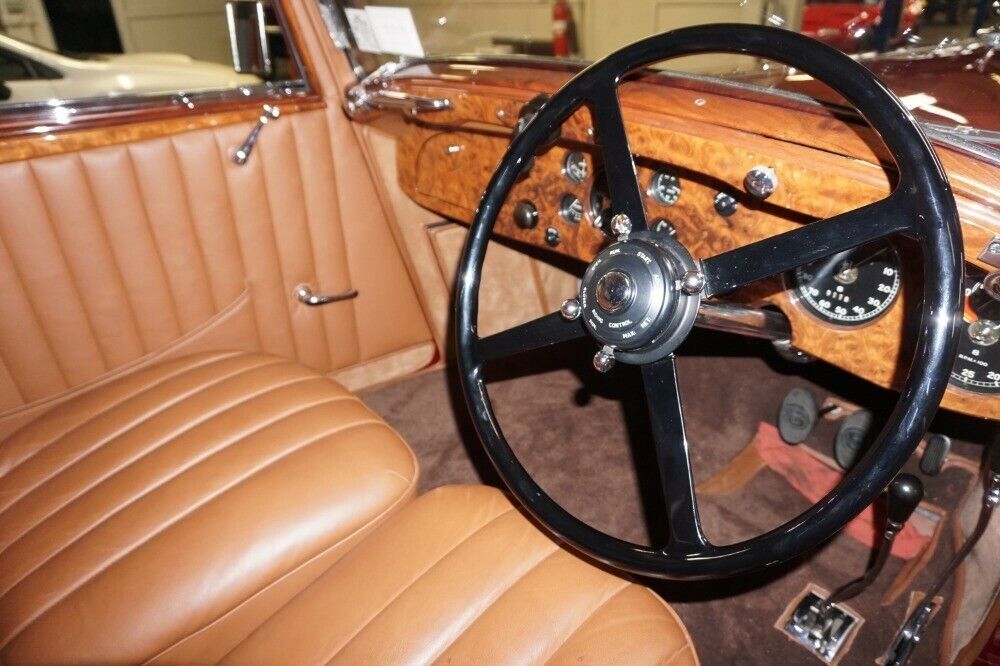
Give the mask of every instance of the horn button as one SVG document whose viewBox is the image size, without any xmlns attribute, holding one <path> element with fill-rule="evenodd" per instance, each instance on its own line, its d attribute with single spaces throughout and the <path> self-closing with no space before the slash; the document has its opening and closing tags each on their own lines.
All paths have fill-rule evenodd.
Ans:
<svg viewBox="0 0 1000 666">
<path fill-rule="evenodd" d="M 651 362 L 666 357 L 677 348 L 693 327 L 700 302 L 700 294 L 687 294 L 681 288 L 681 278 L 686 272 L 698 270 L 696 264 L 685 248 L 672 238 L 647 232 L 636 232 L 624 241 L 616 243 L 604 249 L 589 266 L 582 279 L 580 300 L 585 326 L 598 343 L 615 348 L 615 359 L 634 364 Z"/>
</svg>

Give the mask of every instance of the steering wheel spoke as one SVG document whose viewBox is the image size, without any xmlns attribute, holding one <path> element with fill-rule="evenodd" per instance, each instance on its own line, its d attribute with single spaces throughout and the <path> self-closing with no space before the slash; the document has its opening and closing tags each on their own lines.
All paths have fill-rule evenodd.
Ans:
<svg viewBox="0 0 1000 666">
<path fill-rule="evenodd" d="M 662 360 L 642 366 L 642 375 L 648 406 L 650 422 L 662 492 L 667 511 L 669 540 L 664 550 L 667 554 L 689 555 L 705 551 L 710 547 L 703 534 L 699 517 L 683 417 L 683 411 L 676 369 L 675 356 L 671 355 Z"/>
<path fill-rule="evenodd" d="M 576 339 L 584 337 L 586 332 L 580 319 L 568 320 L 559 312 L 555 312 L 478 340 L 478 355 L 481 361 L 498 360 Z"/>
<path fill-rule="evenodd" d="M 750 283 L 791 270 L 807 263 L 840 253 L 899 232 L 911 231 L 915 228 L 906 207 L 893 194 L 884 199 L 839 215 L 810 223 L 800 228 L 788 231 L 703 260 L 701 264 L 706 283 L 703 295 L 707 297 L 723 294 Z"/>
<path fill-rule="evenodd" d="M 592 95 L 591 108 L 595 125 L 596 137 L 601 149 L 613 214 L 627 214 L 634 232 L 648 229 L 642 193 L 639 186 L 634 159 L 630 148 L 621 108 L 615 85 L 603 85 Z"/>
</svg>

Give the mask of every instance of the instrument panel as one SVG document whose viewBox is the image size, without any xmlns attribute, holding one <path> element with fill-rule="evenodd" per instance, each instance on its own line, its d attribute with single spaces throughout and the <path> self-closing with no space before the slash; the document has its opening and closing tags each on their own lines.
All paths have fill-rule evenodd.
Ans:
<svg viewBox="0 0 1000 666">
<path fill-rule="evenodd" d="M 858 160 L 831 163 L 830 153 L 775 155 L 737 145 L 735 135 L 710 140 L 650 123 L 629 127 L 638 178 L 651 230 L 676 236 L 697 260 L 793 229 L 812 220 L 859 207 L 883 197 L 889 188 L 873 179 L 857 181 L 851 172 Z M 898 386 L 909 363 L 909 338 L 916 327 L 904 316 L 920 296 L 919 258 L 906 239 L 892 239 L 807 265 L 793 272 L 749 286 L 727 298 L 750 305 L 778 307 L 790 319 L 794 347 L 884 387 Z M 522 175 L 497 218 L 494 234 L 586 262 L 612 239 L 604 228 L 610 201 L 598 147 L 586 141 L 586 124 L 574 134 L 571 120 L 559 141 L 542 151 Z M 400 183 L 416 202 L 458 221 L 471 221 L 482 193 L 510 138 L 506 136 L 411 124 L 399 144 Z M 962 348 L 942 406 L 969 414 L 1000 419 L 997 372 L 1000 329 L 991 324 L 999 318 L 991 299 L 974 281 L 967 289 L 971 303 L 963 327 Z M 776 177 L 777 190 L 767 199 L 752 195 L 748 181 L 756 167 L 767 167 Z M 982 230 L 974 227 L 965 242 L 981 242 Z"/>
</svg>

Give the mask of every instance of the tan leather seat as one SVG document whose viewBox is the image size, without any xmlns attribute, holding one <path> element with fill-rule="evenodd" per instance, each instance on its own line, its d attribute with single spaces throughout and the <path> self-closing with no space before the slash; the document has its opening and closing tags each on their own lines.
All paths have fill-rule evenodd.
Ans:
<svg viewBox="0 0 1000 666">
<path fill-rule="evenodd" d="M 523 518 L 498 491 L 482 487 L 443 488 L 409 503 L 417 477 L 416 460 L 397 434 L 343 388 L 323 376 L 275 357 L 237 353 L 213 353 L 163 363 L 96 389 L 49 412 L 0 444 L 0 663 L 113 662 L 204 662 L 308 663 L 332 660 L 348 663 L 551 661 L 696 663 L 690 641 L 677 617 L 652 593 L 598 569 L 561 549 Z"/>
<path fill-rule="evenodd" d="M 697 664 L 691 641 L 677 615 L 649 590 L 600 570 L 559 547 L 522 516 L 499 491 L 482 486 L 442 487 L 417 499 L 386 522 L 260 628 L 224 660 L 233 663 L 314 663 L 375 664 L 476 663 Z"/>
<path fill-rule="evenodd" d="M 375 524 L 404 503 L 414 491 L 418 468 L 410 449 L 376 415 L 335 382 L 293 363 L 263 355 L 213 353 L 167 362 L 92 391 L 53 410 L 0 444 L 0 663 L 144 661 L 157 655 L 176 661 L 218 659 L 330 565 Z"/>
</svg>

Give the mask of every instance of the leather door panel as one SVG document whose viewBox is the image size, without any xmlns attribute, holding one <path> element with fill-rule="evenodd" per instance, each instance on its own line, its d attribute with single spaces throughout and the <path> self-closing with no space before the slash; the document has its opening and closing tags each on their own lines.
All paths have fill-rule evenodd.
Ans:
<svg viewBox="0 0 1000 666">
<path fill-rule="evenodd" d="M 421 347 L 425 365 L 435 353 L 430 334 L 347 119 L 333 117 L 339 110 L 320 109 L 286 115 L 266 127 L 249 162 L 241 167 L 232 163 L 229 152 L 244 140 L 251 126 L 243 123 L 0 165 L 0 434 L 26 414 L 140 363 L 167 355 L 222 347 L 274 353 L 328 373 Z M 292 294 L 298 284 L 309 284 L 318 294 L 359 290 L 358 299 L 312 309 L 299 303 Z"/>
</svg>

